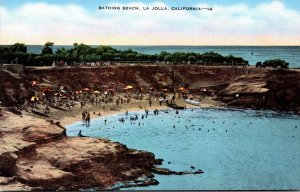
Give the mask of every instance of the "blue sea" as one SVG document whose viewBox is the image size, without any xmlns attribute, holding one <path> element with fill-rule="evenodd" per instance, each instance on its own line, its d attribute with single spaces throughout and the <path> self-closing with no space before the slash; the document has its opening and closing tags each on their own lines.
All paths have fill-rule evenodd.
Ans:
<svg viewBox="0 0 300 192">
<path fill-rule="evenodd" d="M 203 53 L 207 52 L 212 51 L 219 53 L 224 56 L 231 55 L 238 57 L 241 57 L 248 61 L 250 65 L 255 65 L 259 61 L 264 61 L 270 59 L 275 59 L 279 58 L 285 60 L 290 63 L 290 68 L 300 68 L 300 56 L 299 58 L 300 50 L 300 46 L 111 46 L 114 48 L 120 50 L 132 49 L 141 53 L 150 54 L 158 54 L 162 51 L 172 52 L 188 52 Z M 27 45 L 28 52 L 36 53 L 40 53 L 43 45 Z M 68 45 L 63 46 L 59 45 L 54 45 L 54 52 L 59 48 L 64 47 L 68 50 L 74 46 Z M 93 45 L 92 47 L 98 47 Z"/>
<path fill-rule="evenodd" d="M 175 175 L 155 175 L 155 179 L 159 180 L 159 185 L 133 189 L 146 190 L 251 190 L 300 190 L 300 117 L 291 113 L 280 113 L 272 111 L 217 109 L 210 108 L 206 109 L 183 110 L 176 114 L 174 110 L 164 111 L 159 111 L 159 115 L 153 115 L 153 111 L 149 112 L 149 116 L 142 120 L 141 116 L 145 112 L 129 112 L 128 116 L 121 114 L 91 120 L 91 125 L 88 129 L 79 122 L 67 126 L 67 135 L 76 137 L 80 129 L 82 134 L 93 137 L 107 138 L 113 141 L 117 141 L 127 145 L 127 147 L 149 151 L 154 153 L 156 157 L 164 159 L 162 167 L 178 171 L 192 171 L 192 165 L 197 169 L 201 169 L 205 173 L 198 175 L 185 175 L 181 176 Z M 128 117 L 138 115 L 139 120 L 131 122 Z M 124 124 L 117 120 L 122 117 L 126 118 Z M 107 118 L 107 126 L 103 123 Z"/>
</svg>

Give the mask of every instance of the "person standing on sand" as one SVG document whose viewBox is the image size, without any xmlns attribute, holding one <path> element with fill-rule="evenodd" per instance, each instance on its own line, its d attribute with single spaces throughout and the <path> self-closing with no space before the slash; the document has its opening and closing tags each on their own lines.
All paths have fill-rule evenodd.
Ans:
<svg viewBox="0 0 300 192">
<path fill-rule="evenodd" d="M 88 112 L 86 112 L 86 127 L 89 127 L 90 125 L 90 113 Z"/>
<path fill-rule="evenodd" d="M 152 101 L 150 97 L 149 101 L 149 105 L 151 108 L 152 104 Z"/>
<path fill-rule="evenodd" d="M 47 114 L 50 113 L 50 108 L 48 104 L 47 103 L 45 110 L 46 115 Z"/>
<path fill-rule="evenodd" d="M 175 93 L 172 97 L 172 103 L 176 102 L 175 101 Z"/>
<path fill-rule="evenodd" d="M 83 126 L 85 124 L 86 116 L 86 111 L 84 111 L 82 112 L 82 116 Z"/>
</svg>

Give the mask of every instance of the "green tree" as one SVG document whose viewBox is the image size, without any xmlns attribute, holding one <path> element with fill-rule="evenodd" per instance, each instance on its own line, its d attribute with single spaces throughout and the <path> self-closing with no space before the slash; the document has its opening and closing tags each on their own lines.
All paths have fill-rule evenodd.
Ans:
<svg viewBox="0 0 300 192">
<path fill-rule="evenodd" d="M 95 52 L 93 48 L 91 46 L 83 44 L 84 43 L 82 43 L 78 45 L 76 50 L 77 50 L 79 55 L 83 55 L 92 54 L 94 52 Z"/>
<path fill-rule="evenodd" d="M 196 62 L 197 60 L 195 56 L 194 55 L 190 55 L 189 57 L 188 55 L 188 61 L 192 62 Z"/>
<path fill-rule="evenodd" d="M 42 48 L 42 52 L 43 56 L 45 54 L 53 54 L 53 48 L 52 48 L 54 44 L 53 42 L 49 42 L 45 43 L 44 47 Z"/>
<path fill-rule="evenodd" d="M 160 61 L 164 61 L 166 56 L 172 55 L 169 53 L 164 51 L 160 51 L 162 52 L 158 55 L 158 60 Z"/>
<path fill-rule="evenodd" d="M 167 62 L 168 61 L 172 61 L 173 58 L 172 55 L 167 55 L 164 57 L 164 61 Z"/>
<path fill-rule="evenodd" d="M 71 56 L 73 61 L 77 61 L 78 59 L 78 53 L 76 49 L 75 51 L 73 51 Z"/>
<path fill-rule="evenodd" d="M 78 43 L 74 42 L 76 43 L 73 43 L 74 48 L 76 49 L 78 45 Z"/>
<path fill-rule="evenodd" d="M 103 53 L 101 57 L 102 57 L 102 60 L 106 61 L 110 61 L 114 59 L 114 55 L 110 53 Z"/>
<path fill-rule="evenodd" d="M 206 62 L 221 62 L 225 61 L 225 58 L 221 55 L 217 53 L 210 51 L 212 52 L 207 52 L 202 54 L 201 56 L 205 63 Z"/>
<path fill-rule="evenodd" d="M 27 48 L 25 44 L 21 43 L 16 43 L 12 45 L 9 47 L 10 52 L 13 53 L 18 53 L 16 52 L 23 53 L 27 53 Z"/>
</svg>

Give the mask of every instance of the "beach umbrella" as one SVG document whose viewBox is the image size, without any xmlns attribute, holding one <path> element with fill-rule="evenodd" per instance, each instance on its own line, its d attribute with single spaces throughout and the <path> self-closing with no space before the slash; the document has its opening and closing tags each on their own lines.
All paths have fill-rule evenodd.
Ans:
<svg viewBox="0 0 300 192">
<path fill-rule="evenodd" d="M 107 95 L 108 93 L 109 92 L 105 91 L 104 94 Z"/>
<path fill-rule="evenodd" d="M 168 89 L 161 89 L 161 91 L 166 92 L 168 92 Z"/>
<path fill-rule="evenodd" d="M 38 81 L 33 80 L 32 82 L 32 86 L 34 86 L 38 84 Z"/>
<path fill-rule="evenodd" d="M 127 89 L 132 89 L 134 87 L 130 85 L 128 85 L 124 88 Z"/>
<path fill-rule="evenodd" d="M 83 89 L 82 90 L 82 91 L 87 92 L 91 91 L 90 90 L 89 88 L 85 88 Z"/>
<path fill-rule="evenodd" d="M 73 94 L 77 95 L 82 93 L 82 91 L 74 91 Z"/>
<path fill-rule="evenodd" d="M 186 89 L 181 92 L 185 93 L 189 93 L 189 90 Z"/>
<path fill-rule="evenodd" d="M 98 91 L 94 91 L 94 94 L 100 94 L 100 92 Z"/>
<path fill-rule="evenodd" d="M 182 91 L 186 89 L 183 87 L 178 88 L 179 91 Z"/>
<path fill-rule="evenodd" d="M 30 100 L 33 101 L 38 101 L 39 100 L 37 96 L 32 96 Z"/>
</svg>

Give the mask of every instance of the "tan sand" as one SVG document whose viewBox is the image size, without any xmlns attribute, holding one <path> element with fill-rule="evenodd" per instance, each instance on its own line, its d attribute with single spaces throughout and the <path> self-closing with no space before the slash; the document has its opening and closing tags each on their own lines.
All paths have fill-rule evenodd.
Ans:
<svg viewBox="0 0 300 192">
<path fill-rule="evenodd" d="M 153 110 L 157 109 L 160 110 L 170 109 L 166 104 L 162 104 L 162 106 L 159 105 L 159 101 L 154 101 L 153 100 L 151 108 L 149 105 L 149 101 L 147 100 L 133 100 L 129 103 L 123 104 L 124 105 L 119 105 L 117 108 L 115 104 L 108 104 L 106 107 L 107 111 L 103 111 L 103 106 L 99 106 L 91 105 L 86 106 L 82 109 L 78 106 L 75 107 L 75 109 L 72 109 L 74 115 L 70 116 L 68 115 L 70 114 L 63 114 L 67 112 L 59 112 L 59 114 L 64 117 L 59 119 L 62 125 L 65 126 L 81 120 L 81 115 L 82 111 L 86 110 L 90 112 L 91 116 L 91 118 L 96 118 L 108 116 L 116 114 L 126 113 L 127 109 L 130 112 L 137 111 L 141 111 L 146 109 Z M 219 107 L 223 105 L 220 102 L 212 100 L 211 98 L 204 98 L 201 102 L 200 106 L 191 105 L 186 103 L 184 100 L 180 99 L 176 99 L 175 101 L 178 105 L 182 106 L 186 106 L 186 108 L 198 108 Z M 101 116 L 98 115 L 99 111 L 101 114 Z M 95 114 L 92 113 L 95 112 Z"/>
<path fill-rule="evenodd" d="M 145 109 L 152 110 L 156 109 L 161 110 L 170 109 L 164 102 L 161 107 L 159 104 L 159 101 L 157 100 L 152 101 L 152 107 L 149 106 L 149 101 L 144 99 L 145 100 L 140 100 L 132 99 L 129 103 L 119 104 L 117 107 L 115 103 L 111 103 L 104 105 L 99 105 L 87 104 L 82 108 L 80 108 L 80 104 L 75 105 L 74 107 L 67 111 L 60 110 L 51 108 L 50 114 L 50 118 L 45 118 L 35 114 L 31 113 L 23 112 L 24 114 L 36 117 L 31 120 L 36 121 L 38 120 L 35 118 L 42 119 L 52 119 L 56 121 L 60 121 L 61 125 L 64 126 L 69 125 L 82 119 L 82 115 L 81 115 L 83 111 L 87 111 L 91 114 L 91 119 L 96 118 L 108 116 L 116 114 L 126 113 L 126 111 L 130 112 L 137 111 L 144 111 Z M 185 100 L 177 98 L 175 100 L 176 103 L 181 106 L 186 106 L 186 108 L 199 108 L 216 107 L 220 107 L 225 105 L 219 101 L 213 100 L 210 96 L 205 98 L 201 98 L 200 106 L 191 105 L 186 103 Z M 22 125 L 23 123 L 22 118 L 17 122 L 9 122 L 12 123 Z M 41 111 L 45 106 L 38 105 Z M 103 106 L 105 106 L 105 110 L 104 112 Z M 101 116 L 97 114 L 100 112 Z M 39 124 L 42 122 L 35 122 Z"/>
</svg>

